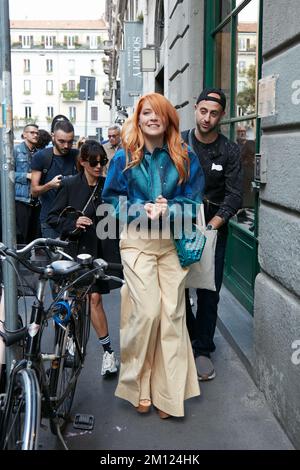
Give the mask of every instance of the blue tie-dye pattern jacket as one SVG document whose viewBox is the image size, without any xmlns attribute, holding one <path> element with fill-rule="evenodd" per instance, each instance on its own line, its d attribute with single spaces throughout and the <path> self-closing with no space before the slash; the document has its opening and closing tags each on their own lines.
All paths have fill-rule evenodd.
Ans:
<svg viewBox="0 0 300 470">
<path fill-rule="evenodd" d="M 126 158 L 125 151 L 122 149 L 117 152 L 111 161 L 102 194 L 103 202 L 113 205 L 116 212 L 115 215 L 123 222 L 128 222 L 138 216 L 147 218 L 145 211 L 143 207 L 146 202 L 154 202 L 160 194 L 168 200 L 169 215 L 172 222 L 178 215 L 195 219 L 197 212 L 198 205 L 202 202 L 202 196 L 204 188 L 204 174 L 198 158 L 189 150 L 190 166 L 190 175 L 188 180 L 182 184 L 178 184 L 179 176 L 177 170 L 170 157 L 167 146 L 162 148 L 156 148 L 152 154 L 145 150 L 142 163 L 130 169 L 124 170 L 126 166 Z M 123 200 L 120 200 L 120 196 L 123 196 Z M 138 207 L 139 213 L 136 212 Z"/>
</svg>

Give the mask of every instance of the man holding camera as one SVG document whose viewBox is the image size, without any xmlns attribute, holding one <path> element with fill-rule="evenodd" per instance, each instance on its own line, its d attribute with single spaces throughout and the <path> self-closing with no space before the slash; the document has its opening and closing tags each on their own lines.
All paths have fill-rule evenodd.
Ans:
<svg viewBox="0 0 300 470">
<path fill-rule="evenodd" d="M 40 197 L 41 207 L 40 217 L 42 236 L 48 238 L 56 238 L 60 235 L 57 231 L 48 225 L 47 220 L 48 214 L 54 202 L 57 192 L 61 185 L 63 178 L 77 174 L 76 163 L 76 158 L 78 154 L 78 150 L 72 148 L 74 137 L 74 129 L 72 123 L 65 120 L 56 122 L 52 135 L 53 147 L 44 149 L 36 153 L 33 158 L 32 163 L 31 190 L 33 197 Z"/>
</svg>

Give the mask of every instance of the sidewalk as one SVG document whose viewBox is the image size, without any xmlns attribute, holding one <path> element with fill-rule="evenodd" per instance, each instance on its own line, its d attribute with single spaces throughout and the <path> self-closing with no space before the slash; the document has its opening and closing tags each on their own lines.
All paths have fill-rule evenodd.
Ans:
<svg viewBox="0 0 300 470">
<path fill-rule="evenodd" d="M 99 344 L 92 329 L 85 367 L 79 379 L 73 406 L 73 413 L 81 413 L 94 414 L 95 424 L 93 431 L 80 431 L 69 424 L 65 436 L 67 446 L 71 449 L 118 450 L 235 450 L 292 450 L 293 446 L 271 412 L 262 393 L 258 390 L 241 361 L 224 337 L 217 330 L 215 338 L 217 348 L 213 358 L 217 374 L 213 381 L 201 384 L 201 396 L 186 401 L 186 418 L 161 420 L 154 410 L 148 415 L 139 415 L 130 404 L 114 397 L 116 379 L 102 379 L 100 375 Z M 108 315 L 111 335 L 117 352 L 119 323 L 119 293 L 116 289 L 111 295 L 105 297 L 105 304 Z M 61 444 L 47 431 L 42 431 L 41 440 L 41 449 L 61 449 Z"/>
</svg>

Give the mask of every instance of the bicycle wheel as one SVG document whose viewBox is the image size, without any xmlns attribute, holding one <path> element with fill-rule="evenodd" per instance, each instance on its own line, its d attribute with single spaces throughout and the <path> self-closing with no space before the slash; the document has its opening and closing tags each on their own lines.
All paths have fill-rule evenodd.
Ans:
<svg viewBox="0 0 300 470">
<path fill-rule="evenodd" d="M 31 369 L 23 369 L 13 374 L 7 395 L 7 399 L 3 413 L 3 417 L 1 433 L 1 448 L 4 450 L 36 450 L 38 446 L 39 431 L 41 415 L 41 398 L 39 385 L 35 371 Z"/>
<path fill-rule="evenodd" d="M 73 317 L 64 329 L 55 324 L 55 348 L 57 359 L 53 361 L 50 369 L 49 388 L 50 397 L 53 402 L 56 409 L 56 418 L 50 420 L 50 426 L 53 434 L 57 434 L 57 424 L 62 432 L 68 421 L 74 397 L 78 376 L 82 366 L 82 361 L 79 349 L 79 343 L 75 335 L 75 323 Z"/>
</svg>

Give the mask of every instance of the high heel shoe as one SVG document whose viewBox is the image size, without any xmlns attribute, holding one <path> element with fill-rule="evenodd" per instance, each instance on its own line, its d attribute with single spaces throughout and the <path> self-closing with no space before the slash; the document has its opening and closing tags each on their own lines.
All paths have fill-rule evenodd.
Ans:
<svg viewBox="0 0 300 470">
<path fill-rule="evenodd" d="M 158 414 L 161 419 L 166 419 L 170 417 L 171 417 L 171 415 L 163 411 L 158 409 L 157 412 L 158 410 Z"/>
<path fill-rule="evenodd" d="M 142 413 L 148 413 L 150 411 L 152 403 L 151 404 L 151 400 L 147 399 L 142 399 L 144 400 L 140 400 L 139 404 L 136 408 L 137 412 Z"/>
</svg>

